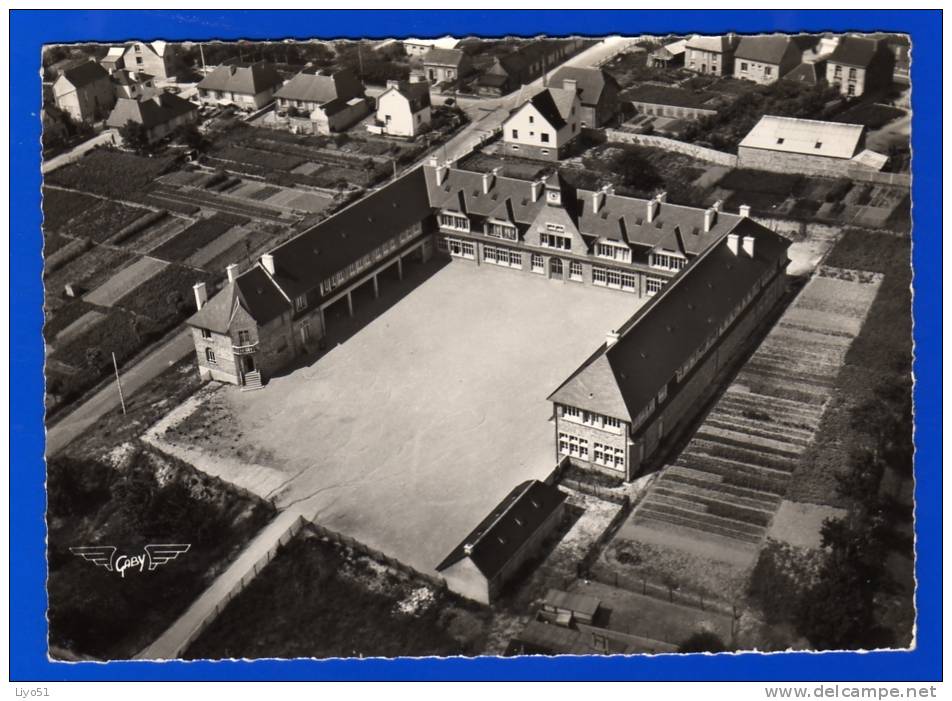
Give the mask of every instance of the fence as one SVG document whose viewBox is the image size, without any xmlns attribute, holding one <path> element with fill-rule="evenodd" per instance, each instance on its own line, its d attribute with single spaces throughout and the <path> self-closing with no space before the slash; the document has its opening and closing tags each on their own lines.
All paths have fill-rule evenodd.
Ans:
<svg viewBox="0 0 952 701">
<path fill-rule="evenodd" d="M 847 168 L 847 177 L 856 180 L 877 184 L 908 188 L 911 187 L 911 174 L 907 173 L 892 173 L 873 171 L 860 168 Z"/>
<path fill-rule="evenodd" d="M 719 165 L 735 168 L 739 163 L 736 155 L 731 154 L 657 135 L 639 134 L 611 129 L 605 130 L 606 138 L 609 142 L 626 143 L 662 149 L 684 154 L 692 157 Z"/>
</svg>

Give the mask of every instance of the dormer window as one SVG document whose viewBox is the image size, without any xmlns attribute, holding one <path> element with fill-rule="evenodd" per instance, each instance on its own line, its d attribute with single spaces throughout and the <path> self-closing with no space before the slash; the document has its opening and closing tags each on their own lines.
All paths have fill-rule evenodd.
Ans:
<svg viewBox="0 0 952 701">
<path fill-rule="evenodd" d="M 611 242 L 599 242 L 596 247 L 596 255 L 600 257 L 625 262 L 631 262 L 631 251 L 628 246 Z"/>
<path fill-rule="evenodd" d="M 485 224 L 485 234 L 492 237 L 510 240 L 515 240 L 519 237 L 515 226 L 507 222 L 490 221 Z"/>
<path fill-rule="evenodd" d="M 299 296 L 295 298 L 295 311 L 301 311 L 305 309 L 307 302 L 307 298 L 306 294 Z"/>
<path fill-rule="evenodd" d="M 439 222 L 441 227 L 447 228 L 460 231 L 470 232 L 470 223 L 468 218 L 464 215 L 447 212 L 441 212 L 439 216 Z"/>
</svg>

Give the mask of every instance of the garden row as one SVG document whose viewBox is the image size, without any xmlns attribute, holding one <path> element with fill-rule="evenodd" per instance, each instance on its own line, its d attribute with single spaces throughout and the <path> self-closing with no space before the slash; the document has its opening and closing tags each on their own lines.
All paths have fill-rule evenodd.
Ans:
<svg viewBox="0 0 952 701">
<path fill-rule="evenodd" d="M 186 229 L 155 249 L 149 254 L 158 258 L 174 262 L 182 262 L 189 258 L 192 254 L 214 241 L 220 236 L 232 228 L 246 224 L 250 221 L 247 217 L 220 212 L 204 219 L 200 219 Z"/>
<path fill-rule="evenodd" d="M 180 190 L 158 182 L 149 193 L 149 197 L 160 203 L 165 207 L 171 209 L 174 204 L 183 205 L 192 208 L 193 213 L 202 208 L 212 209 L 220 213 L 241 217 L 280 222 L 284 220 L 280 210 L 263 204 L 252 204 L 242 199 L 228 197 L 204 190 L 192 189 Z"/>
<path fill-rule="evenodd" d="M 875 285 L 817 276 L 809 283 L 735 379 L 675 462 L 664 469 L 649 491 L 633 519 L 635 523 L 658 530 L 676 526 L 694 533 L 701 542 L 712 534 L 743 549 L 760 543 L 818 426 L 852 340 L 859 331 L 871 303 Z M 817 311 L 826 299 L 839 299 L 842 303 Z"/>
</svg>

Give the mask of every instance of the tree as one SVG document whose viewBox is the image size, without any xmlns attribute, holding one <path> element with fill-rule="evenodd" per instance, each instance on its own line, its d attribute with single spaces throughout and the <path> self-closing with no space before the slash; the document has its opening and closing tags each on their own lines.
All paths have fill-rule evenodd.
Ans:
<svg viewBox="0 0 952 701">
<path fill-rule="evenodd" d="M 700 631 L 690 636 L 679 645 L 678 652 L 683 653 L 700 653 L 709 652 L 714 653 L 727 651 L 729 649 L 717 634 L 707 631 Z"/>
<path fill-rule="evenodd" d="M 195 124 L 183 124 L 176 129 L 174 135 L 175 140 L 187 146 L 200 152 L 204 152 L 208 148 L 209 144 L 208 140 L 201 132 Z"/>
<path fill-rule="evenodd" d="M 119 129 L 119 133 L 126 147 L 131 149 L 140 154 L 145 154 L 151 152 L 151 144 L 149 138 L 148 130 L 141 124 L 128 120 L 126 124 Z"/>
<path fill-rule="evenodd" d="M 653 165 L 635 150 L 622 149 L 617 155 L 613 157 L 610 165 L 612 172 L 617 173 L 626 187 L 643 193 L 647 193 L 664 186 L 664 180 Z"/>
<path fill-rule="evenodd" d="M 103 367 L 104 363 L 104 356 L 102 350 L 98 347 L 92 346 L 85 349 L 85 361 L 87 366 L 90 370 L 97 371 Z"/>
</svg>

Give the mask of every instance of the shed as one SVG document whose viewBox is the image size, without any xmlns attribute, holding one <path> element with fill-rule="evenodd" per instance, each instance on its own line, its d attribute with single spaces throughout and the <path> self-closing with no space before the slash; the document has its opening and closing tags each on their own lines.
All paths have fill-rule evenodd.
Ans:
<svg viewBox="0 0 952 701">
<path fill-rule="evenodd" d="M 598 598 L 584 594 L 572 593 L 556 589 L 550 587 L 542 604 L 542 611 L 549 614 L 562 615 L 569 614 L 570 622 L 576 621 L 588 624 L 592 623 L 597 613 L 601 603 Z"/>
</svg>

